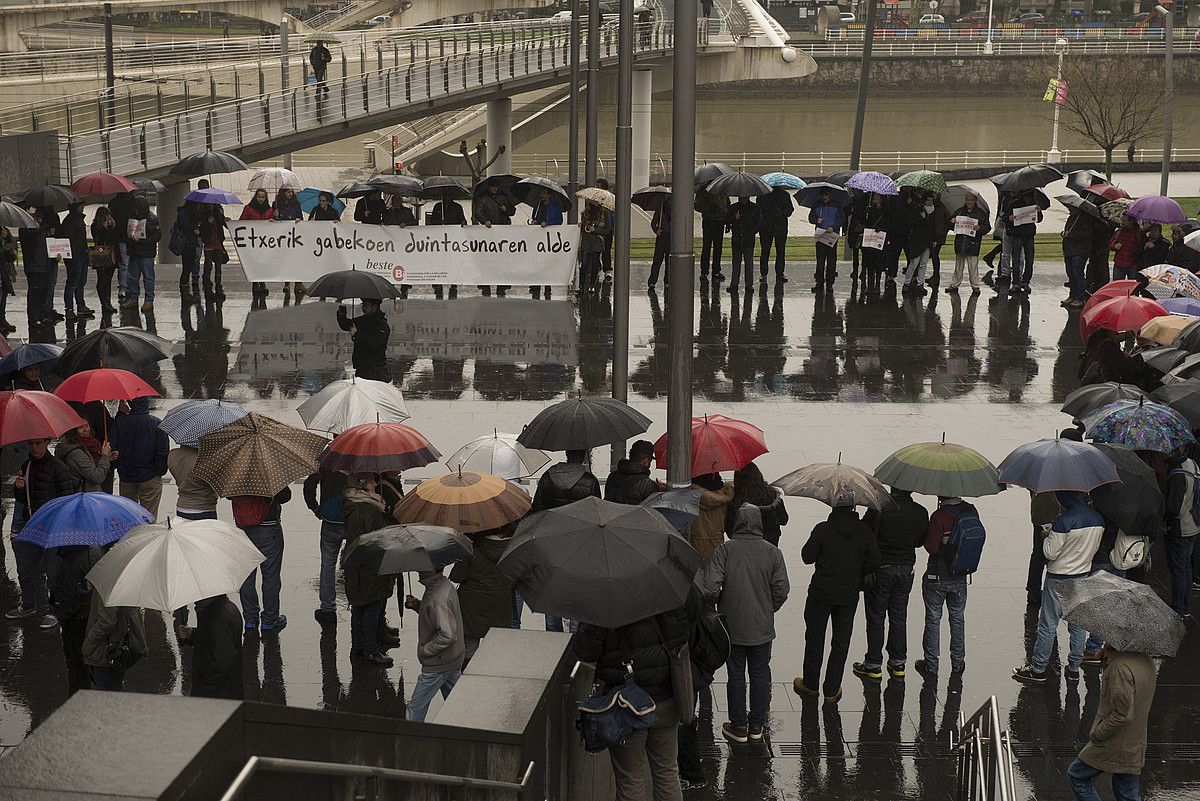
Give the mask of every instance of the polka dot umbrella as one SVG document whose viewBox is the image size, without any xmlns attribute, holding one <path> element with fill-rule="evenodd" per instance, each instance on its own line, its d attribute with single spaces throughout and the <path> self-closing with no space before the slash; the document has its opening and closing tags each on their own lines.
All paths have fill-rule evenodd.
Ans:
<svg viewBox="0 0 1200 801">
<path fill-rule="evenodd" d="M 196 478 L 209 484 L 220 497 L 247 495 L 270 498 L 292 482 L 316 472 L 319 458 L 329 440 L 318 435 L 253 412 L 199 438 L 199 455 L 193 473 Z"/>
</svg>

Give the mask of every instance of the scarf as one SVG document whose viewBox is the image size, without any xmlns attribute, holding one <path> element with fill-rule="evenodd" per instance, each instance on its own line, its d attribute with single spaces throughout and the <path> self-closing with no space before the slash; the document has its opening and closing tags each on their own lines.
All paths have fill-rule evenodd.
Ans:
<svg viewBox="0 0 1200 801">
<path fill-rule="evenodd" d="M 260 215 L 264 214 L 271 209 L 270 203 L 265 201 L 261 203 L 258 203 L 253 200 L 248 204 L 254 211 Z"/>
<path fill-rule="evenodd" d="M 98 439 L 92 436 L 80 436 L 78 439 L 79 444 L 84 445 L 92 456 L 94 460 L 99 460 L 101 451 L 101 444 Z"/>
</svg>

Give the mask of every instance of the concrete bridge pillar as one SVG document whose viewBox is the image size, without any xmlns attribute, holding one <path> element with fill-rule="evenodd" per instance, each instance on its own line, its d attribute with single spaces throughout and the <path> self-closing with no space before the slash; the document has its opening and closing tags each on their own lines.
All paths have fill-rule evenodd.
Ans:
<svg viewBox="0 0 1200 801">
<path fill-rule="evenodd" d="M 506 174 L 511 172 L 512 130 L 512 101 L 509 97 L 487 101 L 486 110 L 486 137 L 489 157 L 497 152 L 499 146 L 504 146 L 505 152 L 497 157 L 488 170 L 488 175 Z"/>
<path fill-rule="evenodd" d="M 648 69 L 634 69 L 632 77 L 632 159 L 631 190 L 635 191 L 649 185 L 650 166 L 651 118 L 652 84 L 652 72 Z"/>
<path fill-rule="evenodd" d="M 184 204 L 184 198 L 191 188 L 191 182 L 185 179 L 174 183 L 167 184 L 164 190 L 157 194 L 155 212 L 158 216 L 162 235 L 159 247 L 158 264 L 182 264 L 182 259 L 169 250 L 170 233 L 176 221 L 178 207 Z"/>
</svg>

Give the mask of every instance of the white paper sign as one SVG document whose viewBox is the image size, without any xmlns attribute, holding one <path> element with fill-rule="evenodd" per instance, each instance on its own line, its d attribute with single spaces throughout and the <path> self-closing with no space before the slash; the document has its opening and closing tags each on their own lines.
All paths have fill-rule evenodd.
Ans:
<svg viewBox="0 0 1200 801">
<path fill-rule="evenodd" d="M 1013 209 L 1013 226 L 1037 223 L 1038 206 L 1032 205 L 1030 206 L 1021 207 Z"/>
<path fill-rule="evenodd" d="M 130 219 L 127 223 L 127 238 L 134 241 L 145 241 L 146 235 L 147 220 L 143 219 Z"/>
<path fill-rule="evenodd" d="M 72 252 L 70 240 L 65 238 L 46 238 L 47 254 L 50 259 L 61 258 L 68 259 L 72 259 Z"/>
<path fill-rule="evenodd" d="M 874 249 L 882 251 L 885 247 L 886 241 L 886 232 L 869 228 L 863 230 L 862 248 Z"/>
<path fill-rule="evenodd" d="M 270 221 L 230 221 L 226 224 L 248 281 L 310 281 L 329 272 L 353 269 L 377 273 L 397 284 L 423 285 L 450 284 L 569 285 L 579 249 L 580 230 L 578 226 L 414 226 L 404 227 L 322 221 L 304 221 L 286 225 Z"/>
<path fill-rule="evenodd" d="M 954 235 L 975 236 L 979 227 L 979 223 L 975 218 L 968 216 L 958 216 L 954 218 Z"/>
<path fill-rule="evenodd" d="M 840 238 L 839 233 L 833 229 L 825 229 L 817 228 L 815 232 L 815 241 L 831 247 L 836 246 Z"/>
</svg>

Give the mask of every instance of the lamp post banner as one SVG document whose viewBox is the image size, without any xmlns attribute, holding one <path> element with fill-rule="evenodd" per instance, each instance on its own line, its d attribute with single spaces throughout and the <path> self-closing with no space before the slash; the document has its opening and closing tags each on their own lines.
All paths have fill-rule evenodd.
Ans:
<svg viewBox="0 0 1200 801">
<path fill-rule="evenodd" d="M 352 269 L 377 273 L 398 284 L 421 285 L 438 284 L 569 285 L 579 250 L 580 228 L 572 225 L 546 226 L 519 225 L 491 226 L 396 226 L 302 220 L 291 224 L 272 221 L 228 221 L 227 228 L 248 281 L 310 281 L 330 272 Z"/>
</svg>

